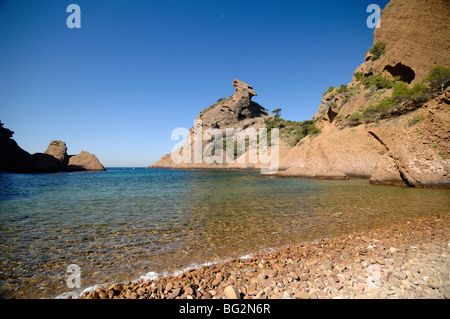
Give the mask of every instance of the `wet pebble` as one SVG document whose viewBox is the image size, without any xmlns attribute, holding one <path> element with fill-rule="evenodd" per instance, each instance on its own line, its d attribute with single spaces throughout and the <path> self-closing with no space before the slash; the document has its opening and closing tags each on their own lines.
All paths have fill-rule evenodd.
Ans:
<svg viewBox="0 0 450 319">
<path fill-rule="evenodd" d="M 333 298 L 448 298 L 450 294 L 445 278 L 449 278 L 448 259 L 450 252 L 448 229 L 450 218 L 441 216 L 439 223 L 428 219 L 419 219 L 408 224 L 396 225 L 372 232 L 366 232 L 283 247 L 276 251 L 258 253 L 247 259 L 234 259 L 182 273 L 174 278 L 159 278 L 152 281 L 110 285 L 106 288 L 99 288 L 80 297 L 90 299 L 121 298 L 134 299 L 141 298 L 168 299 L 183 298 L 204 299 L 219 298 L 238 299 L 242 297 L 249 299 L 258 298 L 299 299 Z"/>
</svg>

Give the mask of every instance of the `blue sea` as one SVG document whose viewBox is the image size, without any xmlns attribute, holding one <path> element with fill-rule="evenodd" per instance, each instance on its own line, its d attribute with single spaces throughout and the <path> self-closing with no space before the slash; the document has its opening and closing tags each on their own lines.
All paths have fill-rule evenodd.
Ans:
<svg viewBox="0 0 450 319">
<path fill-rule="evenodd" d="M 281 246 L 377 228 L 393 223 L 401 223 L 418 216 L 449 214 L 450 190 L 408 188 L 370 185 L 368 180 L 328 181 L 318 180 L 261 178 L 258 171 L 222 170 L 191 170 L 187 171 L 135 168 L 107 168 L 106 172 L 86 172 L 43 174 L 0 174 L 0 298 L 53 298 L 67 294 L 79 294 L 85 289 L 96 285 L 141 279 L 150 279 L 234 257 L 243 257 L 262 250 L 275 249 Z M 80 289 L 67 286 L 68 266 L 74 264 L 80 267 Z"/>
</svg>

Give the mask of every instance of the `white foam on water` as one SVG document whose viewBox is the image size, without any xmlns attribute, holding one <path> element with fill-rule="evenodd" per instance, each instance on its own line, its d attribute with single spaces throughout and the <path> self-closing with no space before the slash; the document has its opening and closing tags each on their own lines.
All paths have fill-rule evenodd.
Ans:
<svg viewBox="0 0 450 319">
<path fill-rule="evenodd" d="M 165 271 L 161 272 L 157 272 L 151 271 L 143 275 L 136 279 L 130 280 L 132 282 L 137 282 L 154 281 L 160 278 L 165 277 L 175 277 L 181 274 L 191 270 L 196 270 L 201 268 L 205 266 L 208 267 L 221 262 L 229 262 L 232 258 L 224 259 L 202 263 L 200 264 L 194 263 L 188 266 L 172 272 Z M 75 299 L 82 295 L 86 292 L 90 293 L 99 288 L 105 288 L 114 283 L 106 283 L 104 284 L 96 284 L 92 286 L 86 288 L 80 292 L 75 291 L 69 292 L 65 292 L 55 297 L 54 299 L 65 299 L 69 296 Z M 237 259 L 244 260 L 249 259 L 255 255 L 251 253 L 249 254 L 241 255 L 237 257 Z M 271 248 L 267 248 L 262 251 L 276 251 L 275 249 Z"/>
</svg>

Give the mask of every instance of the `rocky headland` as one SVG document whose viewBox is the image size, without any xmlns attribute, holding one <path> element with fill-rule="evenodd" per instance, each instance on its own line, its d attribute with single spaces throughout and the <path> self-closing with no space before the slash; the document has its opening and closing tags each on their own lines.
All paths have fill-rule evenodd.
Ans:
<svg viewBox="0 0 450 319">
<path fill-rule="evenodd" d="M 257 94 L 253 87 L 235 78 L 232 83 L 236 92 L 228 98 L 221 98 L 215 103 L 200 112 L 199 116 L 195 120 L 195 125 L 190 130 L 188 135 L 186 144 L 172 153 L 163 156 L 160 160 L 149 167 L 150 168 L 198 169 L 257 169 L 261 167 L 261 163 L 251 163 L 245 160 L 240 163 L 239 157 L 248 157 L 247 149 L 240 153 L 234 152 L 234 162 L 226 162 L 225 153 L 221 162 L 208 163 L 203 159 L 199 162 L 194 162 L 194 144 L 199 142 L 204 150 L 207 144 L 212 142 L 216 142 L 225 148 L 228 141 L 224 138 L 227 136 L 227 129 L 244 129 L 252 128 L 256 130 L 266 127 L 266 121 L 274 117 L 267 110 L 257 103 L 251 100 Z M 214 137 L 207 131 L 211 129 L 219 129 L 224 139 L 219 141 L 213 141 Z M 178 156 L 183 157 L 188 151 L 191 163 L 183 161 L 179 163 L 174 162 L 173 158 Z M 283 144 L 280 148 L 282 153 L 287 151 Z M 236 141 L 236 136 L 231 136 L 234 144 Z"/>
<path fill-rule="evenodd" d="M 12 137 L 14 132 L 6 128 L 0 122 L 0 171 L 4 171 L 12 173 L 51 173 L 63 171 L 104 171 L 105 169 L 96 156 L 83 151 L 77 155 L 68 155 L 66 143 L 58 140 L 51 141 L 47 149 L 44 153 L 40 153 L 30 154 L 21 148 Z"/>
<path fill-rule="evenodd" d="M 367 178 L 372 184 L 417 187 L 450 188 L 449 168 L 450 102 L 450 39 L 446 35 L 450 29 L 450 5 L 448 1 L 432 0 L 393 0 L 383 10 L 380 28 L 374 30 L 374 45 L 367 53 L 364 61 L 355 71 L 350 83 L 330 88 L 325 92 L 317 113 L 312 120 L 300 122 L 287 121 L 268 113 L 266 109 L 250 99 L 257 95 L 253 87 L 239 80 L 232 82 L 236 90 L 235 94 L 226 99 L 221 99 L 201 112 L 196 121 L 201 120 L 203 132 L 212 127 L 225 131 L 225 128 L 280 128 L 279 170 L 274 177 L 295 177 L 344 180 L 353 177 Z M 240 156 L 247 157 L 248 153 L 236 154 L 234 163 L 173 163 L 172 154 L 167 154 L 149 168 L 193 169 L 197 168 L 230 169 L 260 169 L 262 163 L 250 164 L 238 160 Z M 191 141 L 175 152 L 181 154 L 195 142 L 194 126 L 190 131 Z"/>
</svg>

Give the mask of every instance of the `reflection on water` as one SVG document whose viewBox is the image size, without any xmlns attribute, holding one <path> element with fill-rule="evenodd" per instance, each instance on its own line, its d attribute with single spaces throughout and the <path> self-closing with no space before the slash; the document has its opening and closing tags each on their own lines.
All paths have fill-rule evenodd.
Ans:
<svg viewBox="0 0 450 319">
<path fill-rule="evenodd" d="M 416 216 L 449 213 L 450 190 L 415 189 L 369 185 L 368 180 L 330 181 L 260 178 L 258 172 L 236 171 L 189 171 L 130 169 L 111 169 L 106 172 L 23 175 L 19 174 L 0 174 L 0 297 L 8 298 L 53 297 L 70 290 L 66 285 L 65 278 L 67 266 L 74 263 L 81 267 L 83 288 L 100 283 L 131 280 L 149 272 L 173 271 L 191 265 L 242 255 L 265 248 L 276 247 L 295 242 L 307 241 L 404 221 Z"/>
</svg>

